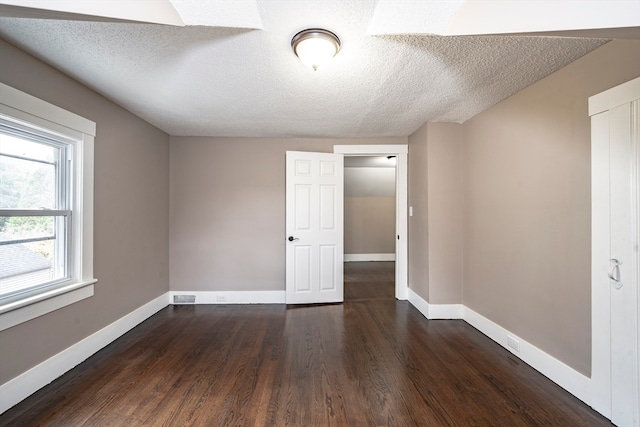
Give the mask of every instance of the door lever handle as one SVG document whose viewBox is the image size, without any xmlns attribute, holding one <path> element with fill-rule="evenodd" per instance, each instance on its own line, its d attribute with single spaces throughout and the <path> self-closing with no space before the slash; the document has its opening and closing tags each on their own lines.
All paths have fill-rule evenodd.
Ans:
<svg viewBox="0 0 640 427">
<path fill-rule="evenodd" d="M 623 263 L 617 259 L 609 259 L 611 260 L 609 261 L 613 263 L 613 266 L 611 270 L 608 274 L 609 278 L 614 282 L 613 285 L 615 289 L 620 289 L 623 285 L 620 279 L 620 270 L 619 266 Z"/>
<path fill-rule="evenodd" d="M 288 241 L 293 242 L 291 241 L 299 240 L 299 238 L 291 236 L 289 236 L 288 239 Z"/>
</svg>

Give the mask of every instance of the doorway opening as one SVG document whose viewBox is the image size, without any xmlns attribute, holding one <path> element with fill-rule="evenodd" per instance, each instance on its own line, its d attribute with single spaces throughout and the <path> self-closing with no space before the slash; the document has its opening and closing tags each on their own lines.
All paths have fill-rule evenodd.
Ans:
<svg viewBox="0 0 640 427">
<path fill-rule="evenodd" d="M 395 299 L 396 194 L 396 156 L 344 156 L 344 301 L 358 301 L 384 298 Z"/>
<path fill-rule="evenodd" d="M 345 155 L 345 161 L 354 162 L 367 162 L 367 159 L 352 159 L 356 157 L 366 158 L 370 157 L 381 158 L 385 161 L 389 161 L 388 156 L 395 157 L 395 167 L 390 170 L 395 172 L 394 190 L 395 196 L 393 203 L 395 208 L 395 227 L 394 238 L 395 254 L 392 259 L 385 259 L 384 253 L 378 253 L 375 262 L 393 262 L 395 266 L 394 272 L 395 284 L 394 295 L 396 299 L 403 300 L 408 298 L 408 283 L 407 206 L 408 173 L 407 166 L 408 145 L 336 145 L 333 152 Z M 348 251 L 345 246 L 345 261 L 349 261 Z M 349 266 L 345 265 L 345 272 L 347 275 Z M 357 261 L 357 258 L 350 261 Z"/>
</svg>

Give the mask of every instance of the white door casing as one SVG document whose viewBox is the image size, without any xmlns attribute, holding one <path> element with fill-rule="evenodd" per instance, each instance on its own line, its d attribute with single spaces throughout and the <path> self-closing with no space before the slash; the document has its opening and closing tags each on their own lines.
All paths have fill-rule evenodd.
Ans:
<svg viewBox="0 0 640 427">
<path fill-rule="evenodd" d="M 638 310 L 640 299 L 638 288 L 640 261 L 638 246 L 640 241 L 640 115 L 640 77 L 624 84 L 589 98 L 589 112 L 592 124 L 592 366 L 592 407 L 610 419 L 614 424 L 622 426 L 640 426 L 640 338 Z"/>
<path fill-rule="evenodd" d="M 397 236 L 396 241 L 396 255 L 395 296 L 398 300 L 408 300 L 408 294 L 408 177 L 408 145 L 404 144 L 394 144 L 384 145 L 334 145 L 334 152 L 346 155 L 363 156 L 371 156 L 392 155 L 396 156 L 396 232 Z"/>
<path fill-rule="evenodd" d="M 343 158 L 342 154 L 286 151 L 286 304 L 302 304 L 342 302 L 344 281 L 343 264 L 344 251 L 343 234 L 343 187 L 344 175 Z"/>
</svg>

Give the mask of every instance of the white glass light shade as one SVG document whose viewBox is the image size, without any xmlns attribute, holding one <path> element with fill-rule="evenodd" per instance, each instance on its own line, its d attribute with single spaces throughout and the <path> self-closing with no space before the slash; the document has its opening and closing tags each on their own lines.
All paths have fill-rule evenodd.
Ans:
<svg viewBox="0 0 640 427">
<path fill-rule="evenodd" d="M 340 48 L 340 41 L 336 35 L 329 31 L 321 29 L 307 29 L 296 34 L 293 38 L 291 43 L 294 51 L 302 63 L 316 70 L 318 67 L 332 58 L 337 54 Z"/>
</svg>

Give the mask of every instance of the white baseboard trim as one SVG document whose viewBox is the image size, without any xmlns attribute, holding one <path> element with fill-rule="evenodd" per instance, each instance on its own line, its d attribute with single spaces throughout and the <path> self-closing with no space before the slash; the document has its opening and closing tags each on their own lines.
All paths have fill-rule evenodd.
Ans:
<svg viewBox="0 0 640 427">
<path fill-rule="evenodd" d="M 395 261 L 396 259 L 395 253 L 379 253 L 375 254 L 344 254 L 344 262 L 352 262 L 375 261 Z"/>
<path fill-rule="evenodd" d="M 187 291 L 170 291 L 170 304 L 181 304 L 179 303 L 174 303 L 174 296 L 195 296 L 195 302 L 190 304 L 285 304 L 285 290 L 280 291 L 195 291 L 191 292 Z"/>
<path fill-rule="evenodd" d="M 463 318 L 468 323 L 508 350 L 513 354 L 588 405 L 591 405 L 591 382 L 590 378 L 582 374 L 550 355 L 469 308 L 465 306 Z M 508 337 L 519 341 L 520 351 L 515 350 L 508 343 Z"/>
<path fill-rule="evenodd" d="M 429 320 L 442 319 L 462 319 L 463 310 L 464 306 L 460 304 L 430 304 L 412 290 L 409 287 L 408 292 L 408 300 L 415 307 Z"/>
<path fill-rule="evenodd" d="M 587 377 L 545 352 L 471 309 L 461 304 L 448 304 L 444 305 L 430 304 L 409 288 L 409 302 L 428 319 L 462 319 L 551 380 L 588 405 L 591 405 L 591 380 Z M 519 344 L 519 351 L 511 347 L 508 343 L 508 337 Z"/>
<path fill-rule="evenodd" d="M 160 310 L 169 305 L 169 293 L 167 292 L 91 335 L 0 386 L 0 413 L 4 412 L 76 366 Z"/>
</svg>

